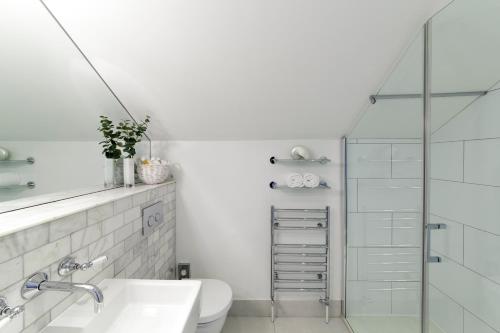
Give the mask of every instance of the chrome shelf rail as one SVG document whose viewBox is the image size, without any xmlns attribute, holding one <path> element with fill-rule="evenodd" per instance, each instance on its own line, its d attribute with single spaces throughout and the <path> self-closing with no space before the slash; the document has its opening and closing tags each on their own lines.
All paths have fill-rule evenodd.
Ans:
<svg viewBox="0 0 500 333">
<path fill-rule="evenodd" d="M 321 190 L 328 189 L 332 188 L 327 184 L 325 183 L 321 183 L 316 187 L 290 187 L 286 185 L 281 185 L 276 182 L 273 181 L 269 183 L 269 187 L 272 189 L 283 189 L 293 191 L 307 191 L 316 190 L 320 189 Z"/>
<path fill-rule="evenodd" d="M 319 157 L 321 158 L 315 159 L 280 159 L 273 156 L 269 159 L 271 164 L 284 163 L 314 163 L 325 164 L 331 162 L 331 160 L 324 156 Z"/>
<path fill-rule="evenodd" d="M 0 190 L 11 190 L 28 189 L 34 189 L 36 186 L 35 182 L 31 181 L 30 181 L 25 184 L 18 185 L 0 186 Z"/>
<path fill-rule="evenodd" d="M 0 165 L 5 165 L 22 164 L 33 164 L 35 163 L 35 159 L 32 157 L 28 157 L 27 159 L 23 160 L 0 160 Z"/>
<path fill-rule="evenodd" d="M 330 268 L 330 213 L 328 205 L 325 209 L 277 209 L 271 206 L 271 291 L 271 318 L 274 323 L 276 315 L 275 310 L 278 293 L 283 292 L 308 292 L 320 294 L 319 302 L 325 305 L 325 322 L 329 322 Z M 301 232 L 305 235 L 321 237 L 324 241 L 320 243 L 280 243 L 276 242 L 281 231 L 287 231 L 297 232 Z M 323 232 L 318 235 L 317 231 Z"/>
</svg>

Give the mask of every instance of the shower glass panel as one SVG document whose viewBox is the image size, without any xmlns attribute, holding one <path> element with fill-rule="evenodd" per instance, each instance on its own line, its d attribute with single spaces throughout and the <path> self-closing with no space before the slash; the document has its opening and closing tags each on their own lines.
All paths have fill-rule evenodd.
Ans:
<svg viewBox="0 0 500 333">
<path fill-rule="evenodd" d="M 488 91 L 486 95 L 431 98 L 431 118 L 430 159 L 428 163 L 431 178 L 428 191 L 430 206 L 429 223 L 446 225 L 446 228 L 430 230 L 431 255 L 440 257 L 442 261 L 428 264 L 428 307 L 431 326 L 438 329 L 433 332 L 460 333 L 491 333 L 500 332 L 500 86 L 500 0 L 456 0 L 431 20 L 431 50 L 432 62 L 431 89 L 433 93 L 476 91 Z"/>
<path fill-rule="evenodd" d="M 423 69 L 424 35 L 422 30 L 415 38 L 379 92 L 370 98 L 370 104 L 363 116 L 346 140 L 346 178 L 347 202 L 346 277 L 345 316 L 354 333 L 421 333 L 420 303 L 422 279 L 422 248 L 423 148 Z"/>
<path fill-rule="evenodd" d="M 455 0 L 426 24 L 429 34 L 425 45 L 424 33 L 419 34 L 381 90 L 370 99 L 372 103 L 346 140 L 346 231 L 346 275 L 345 316 L 354 333 L 429 333 L 500 333 L 500 83 L 500 2 L 496 0 Z M 429 75 L 429 108 L 424 108 L 424 68 Z M 424 45 L 429 47 L 429 66 L 424 66 Z M 427 157 L 422 156 L 425 124 Z M 427 204 L 425 219 L 422 219 L 424 198 Z M 426 225 L 426 240 L 422 240 L 424 220 Z M 430 244 L 429 250 L 421 248 L 423 243 Z M 424 168 L 426 180 L 425 186 L 422 178 Z"/>
</svg>

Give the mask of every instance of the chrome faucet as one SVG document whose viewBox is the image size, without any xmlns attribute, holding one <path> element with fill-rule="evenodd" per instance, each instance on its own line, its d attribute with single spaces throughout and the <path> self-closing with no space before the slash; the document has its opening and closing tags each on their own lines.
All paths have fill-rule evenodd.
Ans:
<svg viewBox="0 0 500 333">
<path fill-rule="evenodd" d="M 37 296 L 44 291 L 55 291 L 72 292 L 82 291 L 90 295 L 94 301 L 94 310 L 97 314 L 102 308 L 104 297 L 102 291 L 97 286 L 90 284 L 55 281 L 48 281 L 48 274 L 41 272 L 39 272 L 34 274 L 27 280 L 22 288 L 21 292 L 23 299 L 30 299 Z"/>
</svg>

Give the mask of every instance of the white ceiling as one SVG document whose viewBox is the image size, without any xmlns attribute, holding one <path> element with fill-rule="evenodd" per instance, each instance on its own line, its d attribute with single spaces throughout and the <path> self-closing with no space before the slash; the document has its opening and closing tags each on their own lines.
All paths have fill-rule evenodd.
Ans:
<svg viewBox="0 0 500 333">
<path fill-rule="evenodd" d="M 134 115 L 141 117 L 147 112 L 156 121 L 152 133 L 154 139 L 203 140 L 244 140 L 267 139 L 336 138 L 348 132 L 368 102 L 368 96 L 378 90 L 398 59 L 428 17 L 450 0 L 146 0 L 44 0 Z"/>
</svg>

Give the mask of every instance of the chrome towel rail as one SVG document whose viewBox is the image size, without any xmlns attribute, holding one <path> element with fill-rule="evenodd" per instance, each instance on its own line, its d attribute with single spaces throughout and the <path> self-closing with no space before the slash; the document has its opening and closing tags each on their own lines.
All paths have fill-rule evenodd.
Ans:
<svg viewBox="0 0 500 333">
<path fill-rule="evenodd" d="M 276 268 L 275 273 L 284 274 L 321 274 L 328 275 L 328 272 L 325 270 L 283 270 L 277 269 Z"/>
<path fill-rule="evenodd" d="M 326 253 L 275 253 L 275 256 L 280 256 L 297 257 L 326 257 L 329 255 Z"/>
<path fill-rule="evenodd" d="M 276 213 L 285 212 L 297 212 L 314 213 L 327 213 L 327 210 L 325 209 L 274 209 L 275 214 Z"/>
<path fill-rule="evenodd" d="M 327 288 L 276 288 L 276 291 L 280 291 L 295 292 L 319 292 L 323 293 L 327 291 Z"/>
<path fill-rule="evenodd" d="M 326 266 L 329 264 L 326 262 L 317 262 L 297 261 L 275 261 L 274 264 L 277 265 L 302 266 L 318 266 L 318 267 L 322 266 Z"/>
<path fill-rule="evenodd" d="M 319 278 L 315 279 L 279 279 L 275 279 L 275 283 L 286 283 L 290 282 L 294 283 L 298 282 L 303 283 L 320 283 L 323 281 L 325 281 L 326 280 L 322 278 Z"/>
<path fill-rule="evenodd" d="M 311 227 L 295 226 L 286 227 L 278 226 L 274 226 L 274 229 L 277 230 L 318 230 L 323 231 L 328 230 L 328 227 L 319 226 L 315 227 Z"/>
<path fill-rule="evenodd" d="M 273 245 L 275 246 L 273 247 L 284 248 L 308 248 L 327 249 L 328 247 L 328 246 L 324 244 L 282 244 L 278 243 Z"/>
<path fill-rule="evenodd" d="M 330 266 L 329 250 L 330 242 L 330 214 L 329 207 L 322 209 L 277 209 L 271 206 L 271 221 L 270 225 L 271 235 L 271 320 L 275 320 L 275 304 L 278 300 L 278 292 L 303 292 L 320 293 L 320 302 L 325 305 L 325 321 L 329 322 L 329 306 L 330 284 L 329 278 Z M 294 231 L 293 235 L 298 238 L 301 234 L 324 238 L 322 243 L 277 243 L 278 234 L 282 231 Z M 317 233 L 318 230 L 325 233 Z"/>
<path fill-rule="evenodd" d="M 276 222 L 283 221 L 291 222 L 290 221 L 309 222 L 327 222 L 327 219 L 325 218 L 316 218 L 312 217 L 308 218 L 306 217 L 277 217 L 273 220 Z"/>
</svg>

